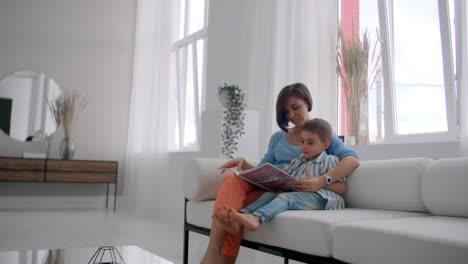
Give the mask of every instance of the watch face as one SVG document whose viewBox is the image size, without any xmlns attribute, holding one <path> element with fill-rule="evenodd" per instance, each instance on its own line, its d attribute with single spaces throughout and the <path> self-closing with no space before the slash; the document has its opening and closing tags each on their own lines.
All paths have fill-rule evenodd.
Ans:
<svg viewBox="0 0 468 264">
<path fill-rule="evenodd" d="M 326 182 L 327 184 L 331 184 L 332 182 L 332 178 L 331 177 L 327 175 L 326 178 Z"/>
</svg>

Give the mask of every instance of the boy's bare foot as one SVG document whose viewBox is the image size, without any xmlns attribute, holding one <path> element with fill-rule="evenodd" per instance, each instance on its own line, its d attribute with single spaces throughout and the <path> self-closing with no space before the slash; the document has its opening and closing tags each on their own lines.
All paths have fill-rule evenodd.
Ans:
<svg viewBox="0 0 468 264">
<path fill-rule="evenodd" d="M 229 234 L 235 235 L 239 233 L 241 226 L 239 223 L 232 223 L 229 217 L 229 210 L 233 210 L 233 209 L 226 205 L 224 205 L 224 208 L 217 208 L 216 212 L 215 212 L 214 216 L 223 226 L 226 232 L 231 233 Z"/>
<path fill-rule="evenodd" d="M 214 214 L 214 217 L 219 221 L 223 223 L 229 220 L 229 211 L 224 208 L 217 208 Z"/>
<path fill-rule="evenodd" d="M 245 214 L 239 213 L 233 210 L 229 211 L 230 220 L 234 225 L 234 223 L 238 223 L 240 224 L 249 230 L 254 231 L 255 231 L 260 227 L 261 223 L 260 219 L 258 216 L 251 214 Z"/>
</svg>

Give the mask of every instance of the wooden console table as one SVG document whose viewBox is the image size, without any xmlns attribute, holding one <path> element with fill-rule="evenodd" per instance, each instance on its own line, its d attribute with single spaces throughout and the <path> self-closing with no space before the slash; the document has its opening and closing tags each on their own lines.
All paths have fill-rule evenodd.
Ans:
<svg viewBox="0 0 468 264">
<path fill-rule="evenodd" d="M 106 208 L 108 208 L 109 200 L 109 184 L 115 184 L 114 199 L 114 211 L 116 208 L 118 167 L 118 162 L 114 161 L 99 161 L 77 160 L 38 159 L 16 158 L 12 158 L 0 157 L 0 181 L 27 182 L 55 182 L 78 183 L 102 183 L 107 184 L 106 203 Z"/>
</svg>

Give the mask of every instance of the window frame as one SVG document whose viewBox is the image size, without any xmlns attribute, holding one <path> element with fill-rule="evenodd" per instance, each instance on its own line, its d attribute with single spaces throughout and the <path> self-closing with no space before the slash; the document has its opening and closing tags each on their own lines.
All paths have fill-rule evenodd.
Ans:
<svg viewBox="0 0 468 264">
<path fill-rule="evenodd" d="M 384 114 L 384 128 L 385 134 L 383 139 L 383 143 L 416 143 L 440 141 L 455 141 L 459 139 L 459 122 L 457 122 L 457 108 L 460 109 L 457 102 L 455 91 L 455 77 L 452 56 L 450 17 L 448 0 L 438 0 L 440 33 L 441 37 L 444 78 L 444 83 L 446 103 L 447 132 L 433 132 L 402 135 L 398 135 L 396 130 L 395 97 L 395 87 L 393 57 L 393 30 L 391 26 L 393 17 L 393 0 L 378 0 L 379 23 L 382 58 L 382 71 L 384 83 Z M 462 89 L 460 84 L 458 90 Z M 453 1 L 458 2 L 458 0 Z"/>
<path fill-rule="evenodd" d="M 190 14 L 190 4 L 191 0 L 184 0 L 185 2 L 183 33 L 182 37 L 172 43 L 172 52 L 174 56 L 175 72 L 175 78 L 176 100 L 177 108 L 176 123 L 179 131 L 177 141 L 172 147 L 170 151 L 197 151 L 200 149 L 201 135 L 201 113 L 205 106 L 205 102 L 204 93 L 205 95 L 207 44 L 208 36 L 208 20 L 209 0 L 205 0 L 204 13 L 204 24 L 203 28 L 188 35 Z M 186 100 L 187 88 L 188 60 L 189 48 L 191 48 L 192 61 L 192 65 L 194 104 L 194 116 L 196 139 L 194 144 L 187 145 L 184 143 L 185 139 L 184 133 L 187 121 L 185 114 L 187 104 Z M 199 56 L 197 48 L 199 40 L 203 40 L 203 67 L 199 70 L 198 63 Z M 203 77 L 201 87 L 199 85 L 199 71 Z M 174 126 L 174 132 L 177 130 Z"/>
<path fill-rule="evenodd" d="M 456 61 L 456 76 L 455 74 L 457 97 L 457 113 L 461 113 L 457 117 L 457 123 L 459 124 L 461 137 L 468 137 L 468 71 L 468 21 L 467 17 L 468 13 L 468 6 L 465 0 L 454 0 L 455 24 L 455 51 L 457 60 Z"/>
</svg>

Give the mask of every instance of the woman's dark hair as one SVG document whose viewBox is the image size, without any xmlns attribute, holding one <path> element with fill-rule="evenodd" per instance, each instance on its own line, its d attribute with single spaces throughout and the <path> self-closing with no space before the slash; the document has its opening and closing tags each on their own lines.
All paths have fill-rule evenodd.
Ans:
<svg viewBox="0 0 468 264">
<path fill-rule="evenodd" d="M 293 96 L 304 101 L 308 106 L 308 111 L 310 112 L 312 108 L 313 102 L 309 91 L 306 85 L 299 83 L 295 83 L 284 87 L 280 92 L 277 98 L 276 107 L 276 120 L 278 125 L 283 131 L 287 132 L 288 130 L 287 126 L 289 122 L 286 117 L 284 107 L 289 97 Z"/>
<path fill-rule="evenodd" d="M 305 131 L 313 133 L 317 133 L 319 137 L 322 142 L 331 141 L 332 135 L 332 128 L 330 124 L 326 120 L 318 118 L 313 118 L 315 119 L 308 120 L 304 125 L 302 128 L 302 131 Z"/>
</svg>

